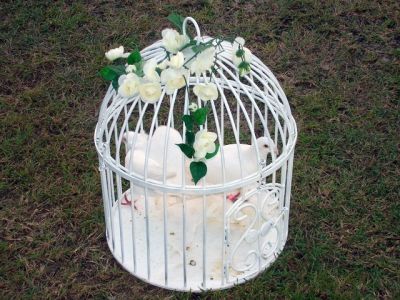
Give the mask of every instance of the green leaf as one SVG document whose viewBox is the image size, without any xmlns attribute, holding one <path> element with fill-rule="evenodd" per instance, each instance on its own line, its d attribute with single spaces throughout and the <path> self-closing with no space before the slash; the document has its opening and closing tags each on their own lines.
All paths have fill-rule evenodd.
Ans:
<svg viewBox="0 0 400 300">
<path fill-rule="evenodd" d="M 127 60 L 128 64 L 135 64 L 141 61 L 142 58 L 140 52 L 137 50 L 133 51 L 128 57 Z"/>
<path fill-rule="evenodd" d="M 207 171 L 207 167 L 205 163 L 200 161 L 198 162 L 191 162 L 190 166 L 190 170 L 193 180 L 195 184 L 196 185 L 198 181 L 206 175 Z"/>
<path fill-rule="evenodd" d="M 207 153 L 205 157 L 206 159 L 210 159 L 212 158 L 218 153 L 219 149 L 219 144 L 216 144 L 216 148 L 214 152 L 210 153 Z"/>
<path fill-rule="evenodd" d="M 183 32 L 183 25 L 184 17 L 174 12 L 167 17 L 167 18 L 182 34 Z"/>
<path fill-rule="evenodd" d="M 208 109 L 207 107 L 202 107 L 204 108 L 200 108 L 193 112 L 193 118 L 197 125 L 203 125 L 205 122 L 207 117 Z"/>
<path fill-rule="evenodd" d="M 194 133 L 190 131 L 186 131 L 186 143 L 192 146 L 195 140 L 195 135 Z"/>
<path fill-rule="evenodd" d="M 116 65 L 125 65 L 126 61 L 126 59 L 121 57 L 119 58 L 118 58 L 113 61 L 113 65 L 115 66 Z"/>
<path fill-rule="evenodd" d="M 123 74 L 125 74 L 125 67 L 123 66 L 106 66 L 101 69 L 100 74 L 101 75 L 103 79 L 111 81 Z"/>
<path fill-rule="evenodd" d="M 136 72 L 135 70 L 136 75 L 140 76 L 138 77 L 142 77 L 144 76 L 143 67 L 144 63 L 143 60 L 140 61 L 134 64 L 136 67 Z"/>
<path fill-rule="evenodd" d="M 238 57 L 242 57 L 245 53 L 243 49 L 238 49 L 236 52 L 236 56 Z"/>
<path fill-rule="evenodd" d="M 112 70 L 119 76 L 125 74 L 125 66 L 123 65 L 109 65 L 111 66 L 107 66 Z"/>
<path fill-rule="evenodd" d="M 181 143 L 183 144 L 176 144 L 181 150 L 188 158 L 192 158 L 195 152 L 195 150 L 189 145 L 185 144 Z"/>
<path fill-rule="evenodd" d="M 114 72 L 107 67 L 103 67 L 100 71 L 100 75 L 103 79 L 108 80 L 113 80 L 116 76 L 115 72 Z"/>
<path fill-rule="evenodd" d="M 112 81 L 112 84 L 113 88 L 117 91 L 119 87 L 118 78 L 117 76 L 116 79 L 115 77 Z"/>
<path fill-rule="evenodd" d="M 249 71 L 250 69 L 250 64 L 248 62 L 242 61 L 238 66 L 239 69 L 243 69 Z"/>
<path fill-rule="evenodd" d="M 192 131 L 193 129 L 193 119 L 191 115 L 183 115 L 182 118 L 182 120 L 185 124 L 187 130 Z"/>
</svg>

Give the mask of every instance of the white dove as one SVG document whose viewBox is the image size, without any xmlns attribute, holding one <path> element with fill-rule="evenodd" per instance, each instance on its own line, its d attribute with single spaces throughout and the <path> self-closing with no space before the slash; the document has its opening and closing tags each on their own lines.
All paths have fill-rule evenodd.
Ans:
<svg viewBox="0 0 400 300">
<path fill-rule="evenodd" d="M 168 145 L 165 158 L 166 160 L 166 178 L 168 183 L 171 183 L 171 178 L 176 177 L 181 177 L 182 154 L 179 148 L 176 144 L 182 143 L 182 138 L 179 132 L 173 128 L 169 128 L 167 140 L 166 139 L 168 128 L 165 126 L 159 126 L 154 132 L 153 136 L 151 138 L 151 144 L 148 153 L 147 178 L 161 181 L 163 180 L 164 162 L 164 151 L 167 143 Z M 128 170 L 141 176 L 144 176 L 146 159 L 146 150 L 148 142 L 148 138 L 147 134 L 141 133 L 138 134 L 134 148 L 132 149 L 135 132 L 127 132 L 123 138 L 127 149 L 127 153 L 125 159 L 125 166 Z M 181 182 L 174 178 L 173 183 L 181 184 Z"/>
<path fill-rule="evenodd" d="M 130 171 L 129 167 L 129 161 L 139 153 L 140 153 L 146 149 L 148 138 L 148 134 L 144 132 L 137 133 L 134 131 L 129 131 L 124 133 L 122 139 L 123 144 L 124 142 L 126 153 L 125 158 L 125 162 L 124 166 Z M 121 202 L 122 205 L 131 205 L 131 200 L 129 200 L 131 197 L 131 190 L 129 189 L 124 192 L 123 199 Z M 139 210 L 139 206 L 137 203 L 139 197 L 134 200 L 134 207 Z M 134 151 L 131 152 L 132 147 L 134 147 Z M 133 193 L 135 193 L 137 189 L 135 188 Z"/>
<path fill-rule="evenodd" d="M 232 144 L 226 145 L 212 158 L 206 161 L 207 167 L 207 174 L 205 177 L 205 181 L 207 185 L 221 184 L 223 182 L 222 169 L 222 161 L 221 150 L 224 154 L 225 170 L 225 178 L 226 182 L 233 181 L 239 179 L 243 176 L 243 178 L 255 173 L 258 171 L 259 161 L 258 162 L 255 146 L 257 145 L 259 153 L 260 159 L 266 159 L 271 150 L 277 153 L 278 151 L 277 147 L 271 139 L 267 137 L 261 137 L 256 140 L 255 145 L 242 144 Z M 236 201 L 240 194 L 244 194 L 243 189 L 235 194 L 228 195 L 227 198 L 232 201 Z M 240 157 L 241 158 L 241 166 L 240 164 Z M 242 173 L 241 171 L 241 167 L 242 165 Z"/>
<path fill-rule="evenodd" d="M 141 132 L 136 134 L 135 133 L 134 131 L 129 131 L 125 133 L 124 133 L 122 138 L 122 142 L 124 143 L 126 148 L 126 152 L 130 151 L 130 150 L 134 145 L 135 150 L 141 149 L 139 150 L 145 149 L 145 148 L 147 144 L 148 136 L 145 132 Z M 137 136 L 136 141 L 135 140 L 135 136 Z"/>
<path fill-rule="evenodd" d="M 182 143 L 182 138 L 179 132 L 171 127 L 159 126 L 149 140 L 145 140 L 147 135 L 143 134 L 138 136 L 137 141 L 133 149 L 128 146 L 133 144 L 128 142 L 134 138 L 134 133 L 129 132 L 126 137 L 127 145 L 126 143 L 127 151 L 125 159 L 125 167 L 132 173 L 144 178 L 146 165 L 147 167 L 147 179 L 162 181 L 164 180 L 164 150 L 166 149 L 165 161 L 165 179 L 167 184 L 181 184 L 182 178 L 182 154 L 179 148 L 176 144 Z M 136 187 L 136 191 L 143 195 L 143 188 Z M 148 151 L 148 158 L 146 154 L 148 143 L 150 143 L 150 148 Z M 125 201 L 129 204 L 130 202 L 125 193 Z M 149 194 L 154 197 L 154 192 Z M 146 163 L 146 158 L 147 158 L 147 166 Z M 168 144 L 167 150 L 166 144 Z"/>
</svg>

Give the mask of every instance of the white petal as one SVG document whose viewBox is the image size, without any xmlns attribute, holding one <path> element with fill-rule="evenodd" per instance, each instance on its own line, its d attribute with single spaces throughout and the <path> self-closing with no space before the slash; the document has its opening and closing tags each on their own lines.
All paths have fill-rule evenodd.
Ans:
<svg viewBox="0 0 400 300">
<path fill-rule="evenodd" d="M 115 48 L 110 50 L 105 53 L 106 58 L 111 61 L 115 60 L 123 56 L 124 52 L 124 48 L 125 47 L 121 46 L 117 48 Z"/>
</svg>

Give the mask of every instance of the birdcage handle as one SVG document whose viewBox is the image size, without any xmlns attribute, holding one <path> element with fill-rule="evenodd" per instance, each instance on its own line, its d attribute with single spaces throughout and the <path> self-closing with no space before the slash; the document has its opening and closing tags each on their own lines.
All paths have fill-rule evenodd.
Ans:
<svg viewBox="0 0 400 300">
<path fill-rule="evenodd" d="M 186 17 L 183 22 L 182 28 L 184 36 L 185 34 L 186 36 L 186 30 L 187 22 L 190 21 L 194 26 L 196 30 L 197 42 L 197 46 L 200 42 L 201 37 L 200 30 L 198 23 L 191 17 Z"/>
</svg>

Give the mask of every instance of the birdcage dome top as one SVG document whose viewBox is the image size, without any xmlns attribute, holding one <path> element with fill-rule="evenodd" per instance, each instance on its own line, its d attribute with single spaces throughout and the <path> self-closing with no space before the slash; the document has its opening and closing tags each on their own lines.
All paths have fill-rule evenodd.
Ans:
<svg viewBox="0 0 400 300">
<path fill-rule="evenodd" d="M 211 70 L 199 73 L 189 73 L 185 78 L 185 87 L 168 93 L 168 83 L 163 83 L 161 74 L 161 94 L 156 102 L 144 101 L 140 93 L 127 97 L 122 95 L 111 84 L 102 103 L 95 132 L 95 142 L 98 153 L 107 167 L 138 186 L 175 193 L 206 194 L 222 192 L 245 186 L 271 174 L 282 166 L 293 152 L 297 136 L 296 125 L 286 97 L 276 78 L 270 70 L 256 55 L 252 54 L 247 72 L 242 72 L 234 58 L 239 49 L 231 42 L 201 35 L 197 23 L 191 18 L 186 18 L 183 27 L 183 35 L 190 21 L 196 29 L 193 45 L 213 44 L 215 59 Z M 145 172 L 138 174 L 128 169 L 123 158 L 128 154 L 122 145 L 128 131 L 137 133 L 144 132 L 151 137 L 160 125 L 180 132 L 184 141 L 186 124 L 182 120 L 182 116 L 189 113 L 191 103 L 195 103 L 198 108 L 208 106 L 209 113 L 205 124 L 199 127 L 216 133 L 221 163 L 217 172 L 221 172 L 220 180 L 211 184 L 201 181 L 196 185 L 192 181 L 183 179 L 179 182 L 170 182 L 164 178 L 158 179 L 152 178 Z M 226 145 L 256 145 L 258 139 L 264 137 L 269 147 L 268 157 L 264 157 L 257 145 L 250 156 L 257 159 L 242 158 L 239 153 L 237 161 L 224 161 L 223 152 L 228 152 Z M 159 67 L 166 58 L 172 61 L 166 52 L 164 40 L 159 40 L 139 52 L 143 61 L 156 61 Z M 206 85 L 210 83 L 215 85 L 218 95 L 217 99 L 205 102 L 192 90 L 198 85 Z M 228 179 L 226 164 L 239 164 L 243 170 L 250 164 L 256 164 L 251 170 L 231 180 Z M 185 168 L 189 169 L 184 153 L 180 153 Z M 248 48 L 238 48 L 243 50 L 242 57 L 246 57 Z M 167 159 L 169 153 L 161 153 Z M 170 149 L 165 145 L 166 152 Z M 168 163 L 163 163 L 164 169 Z"/>
</svg>

